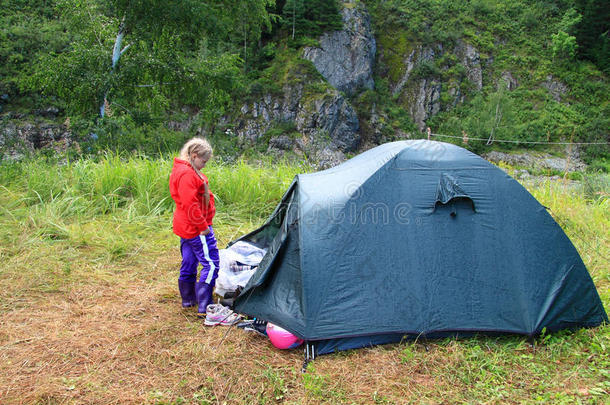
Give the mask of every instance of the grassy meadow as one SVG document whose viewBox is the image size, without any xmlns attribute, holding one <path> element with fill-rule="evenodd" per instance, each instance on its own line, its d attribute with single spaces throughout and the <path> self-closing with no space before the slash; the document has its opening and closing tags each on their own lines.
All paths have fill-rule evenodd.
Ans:
<svg viewBox="0 0 610 405">
<path fill-rule="evenodd" d="M 0 404 L 121 403 L 182 404 L 280 403 L 293 404 L 342 403 L 368 404 L 421 403 L 606 403 L 610 397 L 610 326 L 540 336 L 534 347 L 522 336 L 449 339 L 382 346 L 323 356 L 311 363 L 306 374 L 301 374 L 302 350 L 278 351 L 266 339 L 231 328 L 205 327 L 192 310 L 182 310 L 176 283 L 180 258 L 178 239 L 171 231 L 172 202 L 166 186 L 173 158 L 136 156 L 126 159 L 109 153 L 95 160 L 51 161 L 40 158 L 21 163 L 0 163 Z M 524 185 L 557 219 L 582 255 L 608 312 L 610 308 L 610 211 L 608 175 L 598 175 L 578 184 L 565 180 L 537 180 Z M 273 209 L 296 173 L 313 170 L 306 166 L 273 162 L 224 164 L 215 162 L 205 169 L 217 199 L 215 226 L 220 246 L 260 225 Z"/>
</svg>

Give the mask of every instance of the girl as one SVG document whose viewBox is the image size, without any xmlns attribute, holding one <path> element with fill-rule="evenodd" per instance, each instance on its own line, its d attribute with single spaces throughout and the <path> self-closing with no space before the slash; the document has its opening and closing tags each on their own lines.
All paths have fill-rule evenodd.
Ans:
<svg viewBox="0 0 610 405">
<path fill-rule="evenodd" d="M 198 305 L 198 312 L 201 316 L 205 315 L 207 306 L 212 303 L 213 290 L 219 267 L 219 258 L 217 245 L 212 226 L 212 222 L 215 214 L 214 195 L 210 191 L 207 177 L 201 171 L 212 156 L 212 149 L 207 140 L 200 138 L 193 138 L 186 143 L 181 150 L 179 158 L 175 158 L 169 181 L 170 194 L 176 205 L 173 218 L 173 232 L 181 238 L 180 243 L 182 259 L 178 284 L 184 308 Z M 202 264 L 199 282 L 196 282 L 197 269 L 198 263 Z"/>
</svg>

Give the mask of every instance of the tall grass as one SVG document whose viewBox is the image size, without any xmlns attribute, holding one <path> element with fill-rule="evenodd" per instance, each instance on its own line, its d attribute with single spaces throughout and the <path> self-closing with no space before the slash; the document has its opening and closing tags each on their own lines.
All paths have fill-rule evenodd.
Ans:
<svg viewBox="0 0 610 405">
<path fill-rule="evenodd" d="M 5 163 L 0 166 L 0 181 L 4 188 L 13 195 L 11 206 L 34 207 L 45 206 L 60 217 L 81 216 L 90 217 L 127 211 L 130 216 L 142 216 L 159 215 L 173 210 L 174 205 L 169 193 L 168 182 L 173 162 L 171 157 L 151 159 L 144 156 L 121 157 L 109 152 L 98 160 L 82 159 L 59 165 L 42 159 L 19 163 Z M 232 165 L 212 162 L 204 171 L 208 177 L 219 208 L 242 212 L 246 211 L 253 215 L 264 216 L 271 212 L 296 174 L 310 168 L 280 163 L 270 166 L 248 164 L 242 161 Z"/>
<path fill-rule="evenodd" d="M 169 193 L 168 183 L 174 157 L 168 156 L 153 159 L 138 155 L 125 158 L 109 152 L 97 159 L 81 159 L 59 163 L 40 158 L 22 162 L 3 162 L 0 166 L 0 261 L 4 260 L 8 266 L 0 266 L 0 287 L 3 280 L 9 283 L 26 276 L 40 284 L 40 291 L 51 290 L 72 277 L 70 269 L 74 261 L 68 258 L 75 256 L 86 258 L 87 266 L 126 260 L 139 260 L 174 248 L 177 240 L 171 231 L 171 215 L 175 205 Z M 217 215 L 215 220 L 220 246 L 255 228 L 270 214 L 294 176 L 307 168 L 280 163 L 274 165 L 239 163 L 229 164 L 212 161 L 205 170 L 217 201 Z M 21 259 L 24 253 L 29 259 Z M 58 281 L 49 285 L 49 280 Z"/>
<path fill-rule="evenodd" d="M 108 153 L 96 159 L 82 159 L 58 163 L 41 158 L 23 162 L 5 162 L 0 165 L 0 233 L 0 259 L 4 253 L 10 256 L 25 246 L 40 246 L 41 241 L 64 241 L 67 247 L 92 247 L 103 260 L 122 258 L 147 246 L 153 249 L 162 249 L 175 238 L 171 238 L 171 214 L 175 206 L 169 192 L 168 183 L 174 157 L 169 156 L 152 159 L 139 155 L 123 158 L 116 154 Z M 271 165 L 240 162 L 233 164 L 212 161 L 205 170 L 216 198 L 217 214 L 214 225 L 222 227 L 223 243 L 249 231 L 259 224 L 271 213 L 295 175 L 310 168 L 282 163 Z"/>
</svg>

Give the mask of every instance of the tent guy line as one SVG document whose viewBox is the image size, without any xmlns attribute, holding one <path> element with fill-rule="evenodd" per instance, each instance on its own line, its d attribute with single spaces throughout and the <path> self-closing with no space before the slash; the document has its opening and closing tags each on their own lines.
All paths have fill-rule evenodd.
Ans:
<svg viewBox="0 0 610 405">
<path fill-rule="evenodd" d="M 556 145 L 609 145 L 610 142 L 557 142 L 535 141 L 504 140 L 497 139 L 493 139 L 493 142 L 505 143 L 526 144 Z M 466 139 L 466 141 L 475 140 L 488 142 L 489 138 L 482 138 L 466 136 L 467 137 L 431 133 L 430 135 L 434 137 L 440 137 L 460 139 Z"/>
</svg>

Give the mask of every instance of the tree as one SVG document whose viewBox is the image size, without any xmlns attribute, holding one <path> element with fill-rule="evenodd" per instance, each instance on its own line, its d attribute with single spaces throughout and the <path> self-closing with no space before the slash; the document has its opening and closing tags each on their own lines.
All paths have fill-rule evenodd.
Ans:
<svg viewBox="0 0 610 405">
<path fill-rule="evenodd" d="M 323 32 L 341 29 L 342 25 L 342 20 L 339 5 L 337 0 L 287 0 L 282 10 L 283 25 L 291 34 L 292 40 L 297 36 L 316 37 L 322 34 Z"/>
<path fill-rule="evenodd" d="M 1 97 L 0 102 L 26 95 L 19 92 L 18 86 L 20 77 L 26 77 L 31 75 L 33 63 L 40 53 L 61 50 L 66 46 L 68 39 L 64 31 L 64 24 L 57 19 L 54 10 L 54 1 L 50 0 L 4 0 L 0 9 L 0 93 Z"/>
<path fill-rule="evenodd" d="M 571 8 L 567 10 L 559 24 L 559 31 L 555 34 L 551 34 L 551 46 L 553 58 L 560 59 L 566 61 L 570 61 L 574 59 L 578 46 L 576 39 L 572 34 L 573 34 L 577 25 L 581 21 L 582 17 L 575 9 Z"/>
<path fill-rule="evenodd" d="M 562 59 L 566 61 L 570 61 L 574 59 L 578 45 L 575 37 L 570 35 L 563 31 L 560 31 L 556 34 L 552 34 L 551 37 L 552 42 L 551 45 L 552 50 L 553 58 L 558 58 Z"/>
<path fill-rule="evenodd" d="M 99 108 L 100 116 L 105 114 L 107 105 L 114 105 L 121 110 L 133 114 L 139 111 L 158 116 L 168 109 L 171 103 L 193 104 L 214 110 L 223 108 L 217 103 L 226 104 L 230 94 L 240 83 L 240 69 L 239 46 L 235 39 L 243 36 L 244 28 L 239 23 L 245 16 L 248 24 L 246 32 L 254 41 L 269 24 L 268 5 L 273 5 L 274 0 L 109 0 L 59 0 L 59 9 L 69 28 L 72 38 L 71 46 L 63 52 L 45 55 L 38 64 L 40 71 L 27 82 L 30 87 L 42 89 L 45 93 L 57 95 L 68 102 L 71 112 L 90 115 Z"/>
<path fill-rule="evenodd" d="M 582 16 L 582 20 L 576 25 L 575 35 L 579 45 L 578 53 L 581 58 L 589 60 L 593 62 L 602 70 L 609 75 L 610 71 L 610 38 L 609 34 L 610 26 L 610 8 L 607 1 L 593 0 L 576 0 L 576 7 Z"/>
</svg>

